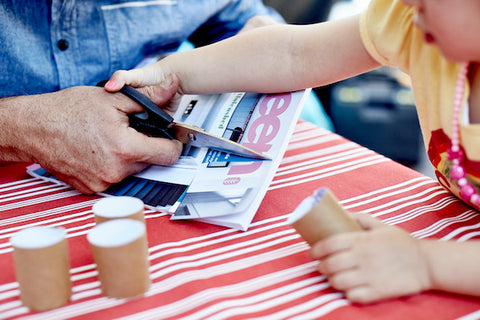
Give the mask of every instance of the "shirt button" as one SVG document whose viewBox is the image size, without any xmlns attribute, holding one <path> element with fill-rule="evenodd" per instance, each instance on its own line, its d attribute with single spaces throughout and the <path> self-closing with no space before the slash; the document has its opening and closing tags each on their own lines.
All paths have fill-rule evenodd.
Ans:
<svg viewBox="0 0 480 320">
<path fill-rule="evenodd" d="M 67 49 L 69 45 L 68 41 L 64 39 L 62 39 L 57 42 L 57 44 L 58 48 L 63 51 Z"/>
</svg>

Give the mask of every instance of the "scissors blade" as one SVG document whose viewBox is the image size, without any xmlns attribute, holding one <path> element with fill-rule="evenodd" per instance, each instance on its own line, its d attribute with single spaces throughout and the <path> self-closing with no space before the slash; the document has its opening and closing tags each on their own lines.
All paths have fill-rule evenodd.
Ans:
<svg viewBox="0 0 480 320">
<path fill-rule="evenodd" d="M 206 147 L 229 153 L 254 159 L 265 160 L 271 160 L 271 158 L 250 148 L 235 142 L 213 134 L 207 132 L 202 128 L 184 123 L 175 121 L 173 121 L 170 127 L 175 138 L 183 143 L 197 147 Z"/>
</svg>

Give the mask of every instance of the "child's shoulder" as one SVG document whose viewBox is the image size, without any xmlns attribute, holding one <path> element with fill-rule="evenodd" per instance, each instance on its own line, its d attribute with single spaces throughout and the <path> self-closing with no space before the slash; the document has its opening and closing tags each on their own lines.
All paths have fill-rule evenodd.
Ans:
<svg viewBox="0 0 480 320">
<path fill-rule="evenodd" d="M 364 44 L 367 49 L 374 59 L 384 65 L 398 67 L 405 70 L 410 60 L 410 54 L 415 51 L 410 49 L 420 46 L 423 42 L 423 36 L 419 30 L 414 27 L 413 20 L 414 11 L 411 7 L 407 7 L 401 0 L 372 0 L 369 5 L 368 9 L 362 14 L 360 21 L 360 30 Z"/>
</svg>

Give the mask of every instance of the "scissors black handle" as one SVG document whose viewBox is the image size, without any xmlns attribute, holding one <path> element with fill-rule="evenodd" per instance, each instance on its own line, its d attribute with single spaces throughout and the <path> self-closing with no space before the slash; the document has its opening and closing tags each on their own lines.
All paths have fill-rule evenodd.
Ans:
<svg viewBox="0 0 480 320">
<path fill-rule="evenodd" d="M 171 139 L 174 139 L 173 135 L 169 132 L 169 126 L 175 120 L 171 116 L 159 107 L 143 94 L 131 86 L 125 85 L 119 92 L 124 94 L 142 106 L 145 111 L 143 112 L 128 114 L 130 126 L 140 132 L 148 134 L 155 137 L 163 137 Z M 102 80 L 96 85 L 103 88 L 107 81 L 107 80 Z"/>
</svg>

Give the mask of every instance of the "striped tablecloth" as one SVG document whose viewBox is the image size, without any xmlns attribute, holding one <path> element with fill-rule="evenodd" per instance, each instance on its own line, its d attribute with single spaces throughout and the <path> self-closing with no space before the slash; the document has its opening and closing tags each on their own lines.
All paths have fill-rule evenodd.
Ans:
<svg viewBox="0 0 480 320">
<path fill-rule="evenodd" d="M 14 165 L 0 168 L 0 318 L 53 319 L 75 318 L 90 319 L 238 319 L 255 318 L 278 319 L 290 318 L 299 319 L 453 319 L 463 317 L 470 319 L 480 318 L 480 300 L 471 298 L 431 292 L 365 306 L 351 305 L 341 293 L 331 288 L 325 277 L 316 271 L 316 263 L 309 258 L 307 245 L 286 222 L 287 215 L 306 197 L 320 187 L 329 187 L 348 210 L 368 212 L 386 222 L 404 228 L 420 239 L 428 237 L 462 241 L 480 237 L 480 215 L 451 196 L 439 186 L 437 182 L 343 138 L 305 122 L 299 121 L 284 158 L 249 230 L 242 232 L 197 222 L 173 222 L 167 215 L 152 211 L 146 211 L 152 286 L 145 296 L 134 300 L 117 300 L 102 296 L 90 247 L 85 234 L 95 225 L 91 207 L 98 197 L 81 195 L 72 189 L 32 178 L 25 174 L 25 165 Z M 37 225 L 63 226 L 67 231 L 73 287 L 72 299 L 68 305 L 42 313 L 32 313 L 20 303 L 9 238 L 19 229 Z"/>
</svg>

